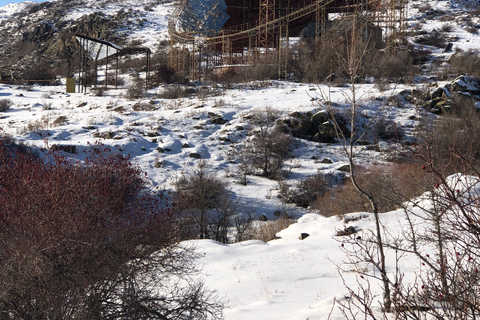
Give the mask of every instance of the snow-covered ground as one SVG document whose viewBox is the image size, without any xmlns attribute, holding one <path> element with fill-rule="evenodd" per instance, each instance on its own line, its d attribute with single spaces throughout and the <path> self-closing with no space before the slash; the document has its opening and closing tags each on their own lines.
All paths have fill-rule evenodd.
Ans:
<svg viewBox="0 0 480 320">
<path fill-rule="evenodd" d="M 286 115 L 294 111 L 315 112 L 321 110 L 318 92 L 330 90 L 325 86 L 321 86 L 275 81 L 269 88 L 253 89 L 247 86 L 229 90 L 213 89 L 209 95 L 171 100 L 158 98 L 156 94 L 165 88 L 151 89 L 145 99 L 129 100 L 124 98 L 125 90 L 107 90 L 104 96 L 98 97 L 91 93 L 65 93 L 65 86 L 46 87 L 40 86 L 0 86 L 0 99 L 10 99 L 14 105 L 0 116 L 0 127 L 18 140 L 39 147 L 58 145 L 75 145 L 78 150 L 99 141 L 122 154 L 130 154 L 135 162 L 147 173 L 152 185 L 168 188 L 174 176 L 190 170 L 198 160 L 189 157 L 189 153 L 196 152 L 209 162 L 216 175 L 225 179 L 236 198 L 243 204 L 257 209 L 256 214 L 275 219 L 274 210 L 287 210 L 292 216 L 300 218 L 298 222 L 278 234 L 280 239 L 268 242 L 250 241 L 227 245 L 208 240 L 195 241 L 198 251 L 204 254 L 198 263 L 203 266 L 203 277 L 208 287 L 216 290 L 226 304 L 225 319 L 286 319 L 326 319 L 332 310 L 334 298 L 341 299 L 346 292 L 336 269 L 344 257 L 334 236 L 336 231 L 351 225 L 364 230 L 372 227 L 372 219 L 368 213 L 365 218 L 347 225 L 338 217 L 326 218 L 311 211 L 290 205 L 286 207 L 277 197 L 278 189 L 276 181 L 250 175 L 248 186 L 240 185 L 232 175 L 238 165 L 229 155 L 232 148 L 240 144 L 246 137 L 247 115 L 255 110 L 271 107 Z M 326 145 L 298 139 L 294 152 L 295 157 L 286 163 L 292 172 L 289 178 L 290 183 L 318 172 L 327 173 L 337 172 L 338 168 L 347 163 L 339 145 Z M 379 113 L 404 127 L 407 133 L 414 128 L 419 109 L 405 101 L 402 107 L 385 105 L 384 100 L 407 88 L 402 86 L 380 93 L 372 84 L 358 86 L 358 93 L 365 106 L 364 113 L 374 117 Z M 385 153 L 367 150 L 365 146 L 359 146 L 356 160 L 362 164 L 378 165 L 385 162 Z M 331 88 L 331 100 L 342 106 L 349 93 L 348 88 Z M 387 228 L 397 227 L 397 212 L 381 215 Z M 210 120 L 212 112 L 228 121 L 223 124 L 213 124 Z M 334 308 L 331 319 L 344 319 L 335 307 Z M 353 270 L 345 275 L 347 281 L 354 281 L 356 275 Z M 142 103 L 148 106 L 149 111 L 136 111 Z M 299 240 L 301 232 L 310 234 L 305 240 Z M 324 158 L 330 159 L 333 163 L 321 163 Z M 165 152 L 158 152 L 160 146 Z"/>
<path fill-rule="evenodd" d="M 247 118 L 256 110 L 264 110 L 268 107 L 278 110 L 281 118 L 295 111 L 315 113 L 322 110 L 319 91 L 331 90 L 331 100 L 342 106 L 349 92 L 348 88 L 331 88 L 286 82 L 274 82 L 272 87 L 258 89 L 247 86 L 236 89 L 210 89 L 210 94 L 195 97 L 174 99 L 161 99 L 156 96 L 166 88 L 156 88 L 149 91 L 144 99 L 129 100 L 124 98 L 126 89 L 108 90 L 100 98 L 91 93 L 65 93 L 65 86 L 48 87 L 40 86 L 0 86 L 0 99 L 10 99 L 14 105 L 0 117 L 0 126 L 4 131 L 21 141 L 41 147 L 55 145 L 74 145 L 79 148 L 98 142 L 111 146 L 119 153 L 132 156 L 147 174 L 153 185 L 170 189 L 171 178 L 183 172 L 188 172 L 197 161 L 189 155 L 195 153 L 206 159 L 219 177 L 225 177 L 234 193 L 246 203 L 260 207 L 258 213 L 273 219 L 273 212 L 282 206 L 277 198 L 276 181 L 250 176 L 248 186 L 239 185 L 233 175 L 239 165 L 234 151 L 246 140 L 249 124 Z M 347 163 L 339 145 L 328 145 L 300 139 L 296 139 L 293 157 L 285 162 L 291 173 L 289 178 L 292 182 L 318 173 L 333 173 Z M 373 85 L 367 84 L 358 87 L 358 93 L 365 105 L 364 114 L 372 118 L 380 114 L 406 129 L 407 134 L 415 128 L 419 110 L 413 105 L 406 103 L 402 107 L 386 105 L 383 101 L 406 88 L 402 85 L 379 94 Z M 358 146 L 357 160 L 362 164 L 376 164 L 385 162 L 386 154 Z M 212 113 L 227 121 L 223 124 L 216 124 L 211 121 Z M 300 216 L 305 212 L 291 206 L 293 216 Z M 321 163 L 324 158 L 330 159 L 333 163 Z"/>
<path fill-rule="evenodd" d="M 152 185 L 169 189 L 174 176 L 190 171 L 197 161 L 188 155 L 195 152 L 208 161 L 217 175 L 230 183 L 229 187 L 236 198 L 246 205 L 257 208 L 257 216 L 264 214 L 268 219 L 275 219 L 274 212 L 281 209 L 298 218 L 298 222 L 278 234 L 279 239 L 268 242 L 250 241 L 226 245 L 207 240 L 195 241 L 198 251 L 204 254 L 198 263 L 203 266 L 203 278 L 209 288 L 216 289 L 226 304 L 225 318 L 229 320 L 242 320 L 345 319 L 334 304 L 334 300 L 344 301 L 347 290 L 337 271 L 345 257 L 335 236 L 336 231 L 351 225 L 363 230 L 373 229 L 373 219 L 369 214 L 355 213 L 363 219 L 345 223 L 341 217 L 326 218 L 311 211 L 290 205 L 285 207 L 277 197 L 278 189 L 277 182 L 251 175 L 247 186 L 239 184 L 233 174 L 238 166 L 231 153 L 246 139 L 249 113 L 270 107 L 285 115 L 297 111 L 314 113 L 321 110 L 321 92 L 326 93 L 331 90 L 331 100 L 342 108 L 349 96 L 348 88 L 332 87 L 276 81 L 265 89 L 247 85 L 233 89 L 205 88 L 209 93 L 178 99 L 159 99 L 164 87 L 150 89 L 143 99 L 129 100 L 125 98 L 126 89 L 110 89 L 100 98 L 91 92 L 66 94 L 64 85 L 48 87 L 0 85 L 0 99 L 9 99 L 14 103 L 8 111 L 0 113 L 0 128 L 20 141 L 40 147 L 59 145 L 73 145 L 80 149 L 97 142 L 112 146 L 117 153 L 128 154 L 147 173 Z M 400 104 L 385 102 L 404 90 L 423 89 L 429 84 L 420 83 L 409 85 L 393 85 L 382 93 L 373 84 L 362 84 L 357 87 L 365 115 L 387 117 L 405 130 L 408 137 L 423 114 L 419 108 L 400 98 Z M 293 157 L 285 163 L 292 172 L 288 179 L 291 183 L 319 172 L 332 173 L 347 163 L 339 145 L 316 143 L 298 138 Z M 130 31 L 129 40 L 140 39 L 143 45 L 155 48 L 159 41 L 167 37 L 166 26 L 168 14 L 173 8 L 171 4 L 163 5 L 159 4 L 143 12 L 139 19 L 145 19 L 142 28 L 135 26 Z M 425 20 L 424 5 L 428 3 L 434 9 L 458 16 L 466 15 L 478 5 L 477 1 L 453 1 L 410 1 L 408 24 L 413 27 L 421 22 L 424 30 L 440 29 L 447 21 Z M 455 20 L 451 22 L 453 26 L 450 39 L 454 46 L 464 51 L 480 49 L 480 37 Z M 386 153 L 374 151 L 359 145 L 355 159 L 361 164 L 380 165 L 386 161 Z M 404 214 L 400 210 L 380 215 L 385 227 L 392 234 L 400 232 Z M 75 19 L 99 9 L 100 1 L 85 1 L 86 7 L 69 12 L 65 19 Z M 420 263 L 412 258 L 406 258 L 401 268 L 408 280 L 420 267 Z M 0 8 L 0 21 L 21 10 L 25 4 L 13 4 Z M 356 269 L 343 274 L 346 283 L 354 284 L 357 279 Z M 106 3 L 101 10 L 106 14 L 114 14 L 120 7 Z M 429 47 L 437 57 L 451 55 L 440 48 Z M 143 6 L 150 2 L 124 1 L 125 9 L 130 5 Z M 227 121 L 223 124 L 211 123 L 211 113 Z M 393 273 L 395 269 L 394 259 L 390 259 L 386 270 Z M 381 287 L 373 282 L 372 290 L 381 298 Z M 299 239 L 301 232 L 311 235 L 303 240 Z M 473 26 L 480 23 L 477 16 L 472 18 Z M 330 159 L 333 163 L 321 163 L 324 158 Z M 381 144 L 382 150 L 388 149 L 389 145 Z"/>
</svg>

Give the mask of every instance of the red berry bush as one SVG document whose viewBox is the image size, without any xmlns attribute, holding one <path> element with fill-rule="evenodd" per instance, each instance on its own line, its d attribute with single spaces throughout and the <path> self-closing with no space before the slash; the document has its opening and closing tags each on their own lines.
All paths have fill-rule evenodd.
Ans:
<svg viewBox="0 0 480 320">
<path fill-rule="evenodd" d="M 193 249 L 179 246 L 174 216 L 162 197 L 146 189 L 143 172 L 133 165 L 128 158 L 113 154 L 99 145 L 86 152 L 83 160 L 64 156 L 57 152 L 48 151 L 40 156 L 30 149 L 21 148 L 3 137 L 0 141 L 0 319 L 183 319 L 188 315 L 203 318 L 217 318 L 221 306 L 201 284 L 190 280 L 188 285 L 179 285 L 196 271 L 191 260 L 196 257 Z"/>
</svg>

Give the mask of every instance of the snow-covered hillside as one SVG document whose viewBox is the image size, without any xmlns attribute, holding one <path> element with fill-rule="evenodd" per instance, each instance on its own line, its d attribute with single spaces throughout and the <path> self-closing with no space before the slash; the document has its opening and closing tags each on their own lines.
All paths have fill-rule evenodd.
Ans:
<svg viewBox="0 0 480 320">
<path fill-rule="evenodd" d="M 0 85 L 0 100 L 11 100 L 11 107 L 0 114 L 0 127 L 5 133 L 26 144 L 44 148 L 54 145 L 74 145 L 78 151 L 99 142 L 112 148 L 116 152 L 128 156 L 146 172 L 152 186 L 172 190 L 174 178 L 192 171 L 199 158 L 207 160 L 216 176 L 227 183 L 233 197 L 242 205 L 256 211 L 254 216 L 274 220 L 279 209 L 299 221 L 277 234 L 279 238 L 266 243 L 255 240 L 226 245 L 209 240 L 192 241 L 203 255 L 198 263 L 203 266 L 203 277 L 207 286 L 216 290 L 225 303 L 225 318 L 229 320 L 309 320 L 345 319 L 334 300 L 343 301 L 348 293 L 344 283 L 354 286 L 359 280 L 357 270 L 352 269 L 339 277 L 338 267 L 348 267 L 336 232 L 352 225 L 363 235 L 373 228 L 373 217 L 367 213 L 352 213 L 348 222 L 342 217 L 327 218 L 311 210 L 284 203 L 279 195 L 278 181 L 252 175 L 248 176 L 248 185 L 241 185 L 236 173 L 239 166 L 238 150 L 248 139 L 251 115 L 256 111 L 271 108 L 278 111 L 280 120 L 294 113 L 315 114 L 322 111 L 325 95 L 344 113 L 349 107 L 350 88 L 277 81 L 239 84 L 228 88 L 218 84 L 199 84 L 186 88 L 196 92 L 180 98 L 167 99 L 164 94 L 169 90 L 184 90 L 184 87 L 164 86 L 149 89 L 142 98 L 126 99 L 127 89 L 134 79 L 127 75 L 121 75 L 126 85 L 118 90 L 110 89 L 100 96 L 93 89 L 83 93 L 66 93 L 64 81 L 59 86 L 21 85 Z M 380 117 L 402 129 L 404 143 L 413 140 L 415 129 L 426 119 L 438 117 L 426 111 L 411 98 L 414 92 L 431 92 L 452 82 L 430 79 L 435 69 L 442 66 L 455 51 L 474 51 L 480 49 L 480 36 L 473 28 L 480 29 L 479 1 L 431 1 L 411 0 L 408 12 L 408 28 L 430 32 L 444 28 L 447 42 L 453 44 L 452 53 L 436 46 L 415 44 L 415 49 L 432 51 L 423 74 L 409 84 L 389 84 L 381 92 L 376 84 L 360 83 L 356 88 L 362 110 L 362 121 Z M 83 16 L 97 11 L 112 17 L 120 10 L 135 11 L 135 15 L 115 32 L 125 35 L 125 42 L 137 42 L 155 50 L 159 42 L 168 38 L 166 27 L 168 15 L 174 9 L 172 4 L 152 0 L 104 1 L 86 0 L 79 6 L 68 7 L 60 20 L 71 25 Z M 319 172 L 330 176 L 345 175 L 339 169 L 349 162 L 338 143 L 321 143 L 295 138 L 293 156 L 285 162 L 286 182 L 291 185 Z M 381 166 L 396 157 L 397 144 L 384 140 L 374 148 L 364 145 L 356 146 L 355 162 L 366 166 Z M 0 27 L 14 29 L 18 21 L 28 19 L 20 13 L 33 4 L 22 3 L 0 7 Z M 390 235 L 400 234 L 405 223 L 405 213 L 400 210 L 381 214 L 382 223 Z M 406 282 L 413 281 L 422 264 L 415 258 L 407 255 L 400 266 Z M 378 282 L 372 282 L 372 291 L 377 295 L 373 304 L 375 313 L 380 311 L 381 289 Z M 392 276 L 396 269 L 395 251 L 389 251 L 387 270 Z M 39 22 L 49 9 L 45 7 L 35 23 Z M 11 44 L 4 38 L 2 51 Z M 298 239 L 303 232 L 310 235 L 304 240 Z M 428 16 L 441 12 L 442 19 Z M 409 38 L 412 44 L 421 34 Z M 373 272 L 369 266 L 364 272 Z"/>
<path fill-rule="evenodd" d="M 3 114 L 0 123 L 4 132 L 23 142 L 41 147 L 55 145 L 74 145 L 78 148 L 99 142 L 111 146 L 119 153 L 131 156 L 148 174 L 153 186 L 170 189 L 173 176 L 189 172 L 197 161 L 191 154 L 196 154 L 209 162 L 218 177 L 225 177 L 234 193 L 245 203 L 259 207 L 258 216 L 264 214 L 272 220 L 274 211 L 282 209 L 283 204 L 277 197 L 278 189 L 276 181 L 253 176 L 248 177 L 250 182 L 245 186 L 239 184 L 235 174 L 239 165 L 236 151 L 245 141 L 250 124 L 247 119 L 255 111 L 271 107 L 285 117 L 294 112 L 316 113 L 322 110 L 319 91 L 330 90 L 325 86 L 319 86 L 275 81 L 269 88 L 252 89 L 247 86 L 236 89 L 203 89 L 211 92 L 203 97 L 191 97 L 175 99 L 162 99 L 157 97 L 165 88 L 152 88 L 144 99 L 129 100 L 124 97 L 125 90 L 108 90 L 104 96 L 98 97 L 91 93 L 84 94 L 80 93 L 66 94 L 64 86 L 49 87 L 41 86 L 0 86 L 0 98 L 12 100 L 13 106 Z M 292 182 L 318 173 L 331 174 L 341 173 L 337 170 L 348 162 L 339 145 L 320 145 L 316 142 L 296 138 L 292 159 L 286 160 L 286 168 L 290 171 L 288 180 Z M 373 85 L 362 85 L 357 93 L 364 97 L 365 108 L 364 113 L 374 117 L 380 114 L 405 129 L 407 140 L 420 117 L 418 108 L 406 102 L 401 108 L 383 102 L 396 93 L 405 90 L 406 86 L 398 86 L 380 94 Z M 360 145 L 357 156 L 360 165 L 383 163 L 390 155 Z M 331 98 L 342 106 L 349 88 L 331 88 Z M 294 216 L 301 216 L 304 211 L 292 206 L 286 210 Z M 383 150 L 392 149 L 385 143 L 380 143 Z M 220 124 L 212 118 L 222 118 L 226 123 Z M 329 164 L 321 161 L 329 158 Z"/>
</svg>

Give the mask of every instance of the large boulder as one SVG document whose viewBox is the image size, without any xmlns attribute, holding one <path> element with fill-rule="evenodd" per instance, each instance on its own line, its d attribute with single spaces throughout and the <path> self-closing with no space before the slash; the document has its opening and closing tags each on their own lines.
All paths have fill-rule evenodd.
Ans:
<svg viewBox="0 0 480 320">
<path fill-rule="evenodd" d="M 289 118 L 282 120 L 279 124 L 282 128 L 283 132 L 288 131 L 294 136 L 300 138 L 322 143 L 331 143 L 335 142 L 336 136 L 333 119 L 329 113 L 325 111 L 321 111 L 314 114 L 308 113 L 295 112 L 289 115 Z M 334 115 L 336 121 L 339 125 L 341 131 L 347 136 L 351 133 L 350 132 L 347 127 L 345 119 L 339 114 Z"/>
</svg>

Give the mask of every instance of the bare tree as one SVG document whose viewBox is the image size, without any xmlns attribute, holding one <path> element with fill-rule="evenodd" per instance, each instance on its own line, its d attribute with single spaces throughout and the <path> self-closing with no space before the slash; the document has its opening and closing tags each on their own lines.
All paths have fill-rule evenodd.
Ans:
<svg viewBox="0 0 480 320">
<path fill-rule="evenodd" d="M 231 218 L 235 209 L 229 197 L 230 196 L 227 187 L 228 183 L 215 175 L 209 170 L 211 169 L 207 161 L 201 159 L 190 173 L 182 176 L 175 182 L 176 194 L 176 202 L 181 215 L 184 219 L 185 226 L 189 226 L 191 230 L 190 234 L 184 235 L 187 238 L 197 237 L 201 239 L 214 238 L 218 241 L 227 242 L 226 232 L 231 222 Z"/>
<path fill-rule="evenodd" d="M 250 138 L 241 152 L 242 164 L 242 172 L 246 173 L 246 168 L 260 171 L 262 176 L 273 179 L 278 178 L 284 161 L 290 155 L 292 146 L 292 138 L 288 135 L 278 131 L 275 128 L 275 123 L 279 116 L 279 112 L 271 107 L 268 107 L 263 110 L 257 110 L 250 117 L 250 123 L 252 127 L 249 133 Z"/>
<path fill-rule="evenodd" d="M 348 116 L 349 135 L 346 134 L 346 130 L 342 130 L 342 125 L 338 120 L 336 107 L 330 102 L 329 94 L 321 92 L 320 103 L 330 114 L 334 129 L 343 151 L 347 158 L 350 169 L 350 179 L 355 189 L 370 205 L 375 221 L 375 231 L 373 235 L 376 246 L 377 254 L 368 258 L 380 273 L 383 286 L 383 307 L 386 312 L 391 312 L 392 304 L 390 289 L 390 281 L 387 274 L 386 267 L 386 260 L 384 250 L 385 245 L 382 233 L 382 227 L 379 215 L 378 203 L 374 194 L 368 192 L 363 186 L 358 183 L 357 176 L 357 167 L 355 161 L 355 155 L 357 142 L 363 139 L 364 132 L 360 132 L 360 128 L 357 124 L 362 108 L 357 96 L 356 80 L 362 67 L 363 57 L 368 53 L 368 47 L 363 45 L 359 46 L 358 34 L 356 30 L 357 24 L 353 22 L 349 46 L 345 49 L 347 53 L 344 58 L 340 56 L 341 64 L 351 80 L 349 86 L 349 92 L 345 93 L 345 97 L 348 102 L 349 107 L 348 112 Z"/>
<path fill-rule="evenodd" d="M 464 319 L 477 319 L 480 315 L 480 281 L 478 257 L 478 249 L 480 245 L 480 221 L 478 212 L 480 195 L 480 173 L 475 168 L 476 159 L 471 157 L 470 148 L 457 148 L 454 143 L 448 148 L 452 161 L 446 162 L 442 158 L 438 159 L 437 154 L 428 140 L 411 149 L 413 155 L 423 161 L 426 174 L 433 176 L 435 184 L 423 197 L 408 202 L 404 205 L 407 222 L 407 228 L 402 245 L 395 246 L 395 249 L 416 255 L 423 267 L 417 278 L 419 285 L 416 289 L 402 294 L 405 307 L 400 311 L 412 319 L 421 319 L 428 316 L 439 318 Z M 420 307 L 423 312 L 421 316 L 417 313 Z M 453 170 L 459 173 L 447 175 Z"/>
</svg>

